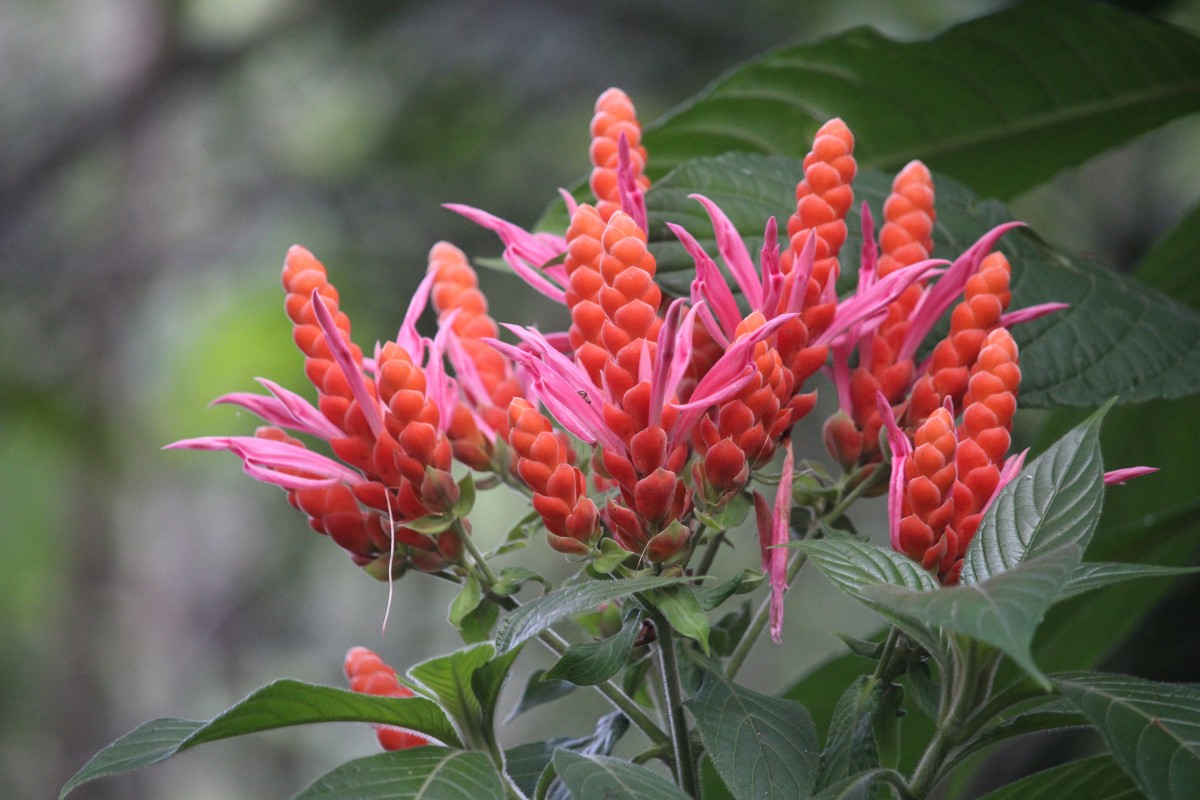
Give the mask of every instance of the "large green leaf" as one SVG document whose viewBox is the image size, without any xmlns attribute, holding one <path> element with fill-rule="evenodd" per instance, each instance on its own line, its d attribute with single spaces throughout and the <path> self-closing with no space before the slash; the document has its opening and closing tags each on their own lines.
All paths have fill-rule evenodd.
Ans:
<svg viewBox="0 0 1200 800">
<path fill-rule="evenodd" d="M 615 798 L 637 798 L 641 800 L 687 800 L 688 796 L 668 780 L 645 767 L 633 764 L 628 761 L 601 756 L 586 756 L 566 750 L 559 750 L 554 755 L 554 764 L 560 779 L 569 787 L 573 800 L 611 800 Z"/>
<path fill-rule="evenodd" d="M 543 680 L 546 670 L 535 670 L 530 676 L 518 702 L 509 713 L 504 722 L 508 723 L 521 714 L 540 705 L 551 702 L 567 695 L 575 689 L 576 685 L 564 680 Z"/>
<path fill-rule="evenodd" d="M 1008 233 L 1000 243 L 1013 265 L 1011 310 L 1051 301 L 1070 303 L 1070 307 L 1045 318 L 1016 326 L 1012 331 L 1021 350 L 1022 380 L 1020 401 L 1023 408 L 1071 407 L 1094 408 L 1115 396 L 1122 403 L 1186 396 L 1200 391 L 1200 315 L 1164 294 L 1087 259 L 1058 252 L 1026 229 Z M 760 248 L 763 225 L 772 214 L 781 222 L 795 209 L 794 187 L 803 174 L 801 162 L 792 158 L 734 154 L 688 162 L 655 185 L 647 195 L 651 248 L 657 259 L 657 279 L 668 291 L 685 296 L 694 276 L 694 263 L 666 225 L 668 221 L 683 225 L 709 252 L 715 252 L 715 236 L 702 206 L 687 195 L 698 192 L 707 196 L 724 210 L 754 253 Z M 1012 219 L 1003 206 L 995 201 L 980 201 L 968 188 L 936 174 L 937 220 L 933 235 L 936 257 L 953 260 L 993 226 Z M 857 266 L 861 228 L 857 200 L 847 219 L 849 235 L 841 253 L 843 294 L 851 289 Z M 863 170 L 853 184 L 857 199 L 869 201 L 877 220 L 890 189 L 891 176 Z"/>
<path fill-rule="evenodd" d="M 484 712 L 472 682 L 475 672 L 487 665 L 495 654 L 495 648 L 489 641 L 464 648 L 447 655 L 433 658 L 412 667 L 408 673 L 409 677 L 431 692 L 440 705 L 457 725 L 467 741 L 481 748 L 486 742 L 487 732 L 484 727 Z"/>
<path fill-rule="evenodd" d="M 391 725 L 417 731 L 454 746 L 461 746 L 459 735 L 440 707 L 424 697 L 402 698 L 378 697 L 290 680 L 280 680 L 260 689 L 209 722 L 174 719 L 159 719 L 144 724 L 99 752 L 66 783 L 60 797 L 82 784 L 96 778 L 128 771 L 155 763 L 200 744 L 255 732 L 318 722 L 362 722 Z"/>
<path fill-rule="evenodd" d="M 641 629 L 643 613 L 640 608 L 635 607 L 626 611 L 620 631 L 600 641 L 572 644 L 558 661 L 544 675 L 544 681 L 566 681 L 575 685 L 594 685 L 604 682 L 618 673 L 629 661 L 634 641 Z"/>
<path fill-rule="evenodd" d="M 1109 755 L 1100 755 L 1078 761 L 1069 762 L 1031 775 L 990 793 L 978 800 L 1139 800 L 1143 797 L 1129 778 Z"/>
<path fill-rule="evenodd" d="M 876 768 L 852 775 L 824 789 L 812 797 L 811 800 L 877 800 L 880 796 L 875 787 L 886 785 L 893 790 L 889 796 L 896 797 L 896 787 L 907 787 L 904 777 L 893 770 Z"/>
<path fill-rule="evenodd" d="M 862 590 L 868 597 L 896 614 L 994 645 L 1008 655 L 1029 674 L 1049 688 L 1047 681 L 1032 659 L 1031 644 L 1037 627 L 1069 578 L 1080 557 L 1080 547 L 1070 544 L 977 583 L 946 587 L 930 592 L 885 585 L 868 586 Z"/>
<path fill-rule="evenodd" d="M 1181 800 L 1195 798 L 1200 782 L 1200 689 L 1190 685 L 1168 684 L 1120 675 L 1092 673 L 1079 673 L 1055 678 L 1055 686 L 1099 729 L 1115 759 L 1151 800 Z"/>
<path fill-rule="evenodd" d="M 656 176 L 691 158 L 734 151 L 804 156 L 819 123 L 839 115 L 856 133 L 856 157 L 863 166 L 896 168 L 916 157 L 989 195 L 1008 197 L 1044 181 L 1054 173 L 1179 116 L 1200 110 L 1200 42 L 1186 32 L 1098 4 L 1040 0 L 959 25 L 926 42 L 895 42 L 870 29 L 855 29 L 821 42 L 778 49 L 723 76 L 701 94 L 647 128 L 644 141 L 650 154 L 649 167 Z"/>
<path fill-rule="evenodd" d="M 639 578 L 606 581 L 590 581 L 560 589 L 533 600 L 510 613 L 501 623 L 497 631 L 496 648 L 499 653 L 504 653 L 562 619 L 594 608 L 600 604 L 641 592 L 664 587 L 690 580 L 684 577 L 643 577 Z"/>
<path fill-rule="evenodd" d="M 1140 280 L 1162 291 L 1178 301 L 1194 308 L 1200 307 L 1200 281 L 1196 281 L 1196 270 L 1200 262 L 1200 204 L 1190 210 L 1147 254 L 1139 266 L 1137 275 Z"/>
<path fill-rule="evenodd" d="M 317 800 L 321 798 L 335 798 L 339 800 L 503 800 L 505 793 L 502 778 L 486 754 L 439 747 L 420 747 L 401 751 L 383 753 L 350 761 L 325 774 L 296 796 L 293 800 Z"/>
<path fill-rule="evenodd" d="M 964 557 L 961 579 L 964 585 L 977 583 L 1068 544 L 1077 544 L 1081 550 L 1086 547 L 1098 523 L 1103 496 L 1103 472 L 1099 433 L 1106 407 L 1090 417 L 1039 456 L 1002 490 L 989 507 Z"/>
<path fill-rule="evenodd" d="M 808 711 L 798 703 L 753 692 L 709 670 L 705 675 L 699 692 L 686 703 L 696 721 L 696 725 L 709 756 L 725 784 L 737 800 L 808 797 L 815 787 L 820 765 L 817 734 Z"/>
</svg>

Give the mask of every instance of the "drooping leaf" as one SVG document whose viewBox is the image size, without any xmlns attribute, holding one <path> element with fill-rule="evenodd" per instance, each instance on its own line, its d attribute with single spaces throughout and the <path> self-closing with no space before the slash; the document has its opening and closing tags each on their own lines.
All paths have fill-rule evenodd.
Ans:
<svg viewBox="0 0 1200 800">
<path fill-rule="evenodd" d="M 495 656 L 495 648 L 489 641 L 461 649 L 447 655 L 433 658 L 413 666 L 408 672 L 410 678 L 429 690 L 470 742 L 480 748 L 486 740 L 483 725 L 483 712 L 481 703 L 472 684 L 473 675 Z"/>
<path fill-rule="evenodd" d="M 209 722 L 174 719 L 160 719 L 144 724 L 99 752 L 66 783 L 60 796 L 95 778 L 124 772 L 152 764 L 200 744 L 246 734 L 296 725 L 324 722 L 361 722 L 391 725 L 417 731 L 452 746 L 461 746 L 459 735 L 443 711 L 434 702 L 422 697 L 402 698 L 378 697 L 290 680 L 280 680 L 260 689 Z"/>
<path fill-rule="evenodd" d="M 1175 577 L 1196 573 L 1200 568 L 1190 567 L 1171 567 L 1151 565 L 1116 563 L 1085 563 L 1077 566 L 1059 598 L 1059 601 L 1114 584 L 1134 579 L 1157 577 Z"/>
<path fill-rule="evenodd" d="M 642 577 L 620 580 L 597 580 L 565 587 L 533 600 L 510 613 L 501 623 L 497 631 L 496 648 L 498 652 L 503 653 L 564 618 L 589 610 L 603 603 L 634 594 L 687 581 L 684 577 Z"/>
<path fill-rule="evenodd" d="M 950 764 L 956 764 L 973 754 L 1013 737 L 1029 733 L 1077 728 L 1086 725 L 1087 721 L 1074 706 L 1060 696 L 1053 696 L 1041 704 L 990 724 L 955 749 Z"/>
<path fill-rule="evenodd" d="M 984 796 L 979 800 L 1141 800 L 1142 796 L 1133 783 L 1110 756 L 1101 755 L 1056 766 L 1019 780 Z"/>
<path fill-rule="evenodd" d="M 879 750 L 874 731 L 875 718 L 880 710 L 884 687 L 881 681 L 874 677 L 862 676 L 853 682 L 842 695 L 835 709 L 825 747 L 821 755 L 821 771 L 817 786 L 824 788 L 834 785 L 857 773 L 879 767 Z"/>
<path fill-rule="evenodd" d="M 989 507 L 964 557 L 961 579 L 964 585 L 977 583 L 1067 544 L 1076 544 L 1082 549 L 1086 547 L 1098 523 L 1103 495 L 1103 468 L 1100 450 L 1099 431 L 1106 407 L 1092 416 L 1041 454 L 1004 488 Z"/>
<path fill-rule="evenodd" d="M 461 628 L 463 619 L 478 607 L 482 599 L 482 588 L 478 580 L 474 575 L 470 575 L 463 583 L 450 606 L 448 614 L 448 621 L 456 628 Z"/>
<path fill-rule="evenodd" d="M 856 135 L 856 156 L 861 166 L 898 168 L 914 157 L 991 195 L 1008 197 L 1043 181 L 1060 170 L 1184 114 L 1200 110 L 1200 42 L 1186 32 L 1101 5 L 1059 1 L 1023 4 L 952 28 L 925 42 L 895 42 L 870 29 L 854 29 L 820 42 L 778 49 L 727 74 L 694 98 L 647 128 L 644 141 L 650 154 L 649 168 L 656 176 L 689 159 L 734 151 L 803 157 L 819 124 L 836 115 L 845 119 Z"/>
<path fill-rule="evenodd" d="M 812 796 L 811 800 L 875 800 L 878 796 L 875 788 L 885 784 L 890 788 L 906 785 L 903 776 L 893 770 L 876 768 L 861 772 L 843 779 Z M 896 797 L 896 792 L 892 791 L 891 796 Z"/>
<path fill-rule="evenodd" d="M 495 723 L 496 709 L 500 694 L 511 673 L 512 665 L 520 651 L 519 648 L 490 660 L 482 666 L 474 670 L 470 677 L 470 687 L 480 706 L 480 728 L 489 744 L 495 744 Z"/>
<path fill-rule="evenodd" d="M 504 597 L 514 594 L 527 582 L 536 582 L 541 585 L 544 591 L 548 591 L 553 587 L 548 579 L 527 568 L 514 566 L 501 569 L 491 589 L 492 593 Z"/>
<path fill-rule="evenodd" d="M 486 754 L 429 746 L 379 754 L 350 761 L 325 774 L 296 796 L 293 800 L 316 800 L 323 798 L 342 800 L 504 800 L 505 794 L 502 777 Z"/>
<path fill-rule="evenodd" d="M 687 800 L 688 796 L 667 779 L 645 767 L 623 760 L 600 756 L 586 756 L 567 750 L 558 750 L 554 755 L 554 764 L 560 778 L 569 789 L 574 800 L 609 800 L 620 797 L 635 798 L 642 800 Z"/>
<path fill-rule="evenodd" d="M 913 619 L 993 645 L 1008 655 L 1029 674 L 1045 686 L 1049 685 L 1032 659 L 1031 646 L 1036 628 L 1079 562 L 1080 551 L 1077 545 L 1066 545 L 1056 550 L 1027 561 L 1007 571 L 998 573 L 979 583 L 944 587 L 936 591 L 918 591 L 887 585 L 867 586 L 862 591 L 872 600 L 902 617 Z"/>
<path fill-rule="evenodd" d="M 807 797 L 815 788 L 820 766 L 817 734 L 808 711 L 798 703 L 758 693 L 741 686 L 712 671 L 707 671 L 698 694 L 684 703 L 692 713 L 704 745 L 723 782 L 737 800 Z"/>
<path fill-rule="evenodd" d="M 619 739 L 629 728 L 629 720 L 619 712 L 613 712 L 600 718 L 593 733 L 582 737 L 564 737 L 520 745 L 506 751 L 506 762 L 508 773 L 527 795 L 533 796 L 534 791 L 556 751 L 563 749 L 588 755 L 609 755 Z M 547 796 L 567 796 L 566 788 L 559 783 L 550 787 Z"/>
<path fill-rule="evenodd" d="M 1056 677 L 1055 685 L 1100 731 L 1115 759 L 1151 800 L 1182 800 L 1195 797 L 1200 783 L 1200 689 L 1190 685 L 1170 684 L 1126 676 L 1095 673 L 1077 673 Z"/>
<path fill-rule="evenodd" d="M 1200 315 L 1158 291 L 1089 260 L 1054 250 L 1028 229 L 1007 233 L 1000 244 L 1013 266 L 1011 310 L 1051 301 L 1070 303 L 1069 308 L 1012 329 L 1021 351 L 1022 380 L 1020 401 L 1022 408 L 1097 407 L 1114 396 L 1122 403 L 1186 396 L 1200 391 Z M 668 221 L 679 223 L 712 253 L 716 253 L 711 224 L 699 203 L 687 197 L 694 192 L 705 194 L 723 209 L 745 239 L 752 254 L 759 250 L 765 220 L 773 214 L 782 225 L 795 208 L 794 187 L 803 174 L 801 161 L 792 158 L 734 154 L 688 162 L 652 187 L 647 196 L 651 249 L 657 260 L 657 280 L 671 293 L 686 295 L 694 275 L 694 263 L 666 225 Z M 1011 220 L 1011 215 L 996 201 L 982 201 L 969 190 L 943 175 L 935 175 L 937 220 L 933 233 L 934 256 L 953 260 L 995 225 Z M 866 199 L 879 219 L 893 176 L 862 169 L 854 183 L 856 202 L 847 218 L 849 235 L 841 251 L 843 295 L 852 290 L 860 244 L 858 203 Z M 927 344 L 930 348 L 945 330 L 936 328 Z"/>
<path fill-rule="evenodd" d="M 640 608 L 635 607 L 627 610 L 622 621 L 622 627 L 617 633 L 601 641 L 572 644 L 544 676 L 545 681 L 565 681 L 575 685 L 595 685 L 603 682 L 614 676 L 628 663 L 634 642 L 641 629 L 643 613 Z"/>
<path fill-rule="evenodd" d="M 718 607 L 727 599 L 734 594 L 742 594 L 752 591 L 760 585 L 764 579 L 762 573 L 748 569 L 742 569 L 738 574 L 713 587 L 694 587 L 693 591 L 702 609 L 708 611 Z"/>
<path fill-rule="evenodd" d="M 575 685 L 566 681 L 558 681 L 542 680 L 546 670 L 535 670 L 530 676 L 520 699 L 504 721 L 509 722 L 519 715 L 535 707 L 555 700 L 565 696 L 575 689 Z"/>
</svg>

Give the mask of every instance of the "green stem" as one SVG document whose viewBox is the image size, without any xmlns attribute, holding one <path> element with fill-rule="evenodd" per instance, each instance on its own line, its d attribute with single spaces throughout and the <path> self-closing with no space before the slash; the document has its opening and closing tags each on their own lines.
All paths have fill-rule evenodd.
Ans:
<svg viewBox="0 0 1200 800">
<path fill-rule="evenodd" d="M 961 739 L 962 726 L 971 713 L 976 687 L 974 671 L 978 649 L 975 643 L 967 642 L 965 652 L 959 647 L 954 648 L 958 657 L 952 659 L 952 674 L 944 685 L 949 689 L 944 693 L 936 731 L 926 748 L 909 782 L 911 793 L 918 798 L 923 798 L 929 793 L 940 778 L 947 756 L 954 745 Z"/>
<path fill-rule="evenodd" d="M 473 538 L 465 529 L 460 519 L 454 519 L 453 528 L 457 536 L 471 556 L 486 586 L 490 588 L 496 581 L 496 577 L 488 564 L 486 559 L 478 548 Z"/>
<path fill-rule="evenodd" d="M 683 696 L 679 673 L 674 633 L 667 620 L 655 610 L 650 613 L 657 631 L 660 666 L 665 696 L 665 702 L 677 783 L 689 797 L 698 797 L 698 788 L 688 729 L 683 707 Z"/>
<path fill-rule="evenodd" d="M 695 575 L 707 575 L 720 549 L 725 537 L 725 531 L 716 531 L 710 539 L 700 561 L 695 570 Z"/>
<path fill-rule="evenodd" d="M 669 743 L 669 737 L 643 710 L 640 705 L 627 694 L 616 684 L 609 680 L 593 686 L 613 705 L 623 713 L 656 745 Z M 564 655 L 570 643 L 550 628 L 545 628 L 538 635 L 539 640 L 549 649 L 557 655 Z M 520 605 L 513 597 L 499 597 L 495 599 L 501 607 L 509 611 L 515 610 Z"/>
</svg>

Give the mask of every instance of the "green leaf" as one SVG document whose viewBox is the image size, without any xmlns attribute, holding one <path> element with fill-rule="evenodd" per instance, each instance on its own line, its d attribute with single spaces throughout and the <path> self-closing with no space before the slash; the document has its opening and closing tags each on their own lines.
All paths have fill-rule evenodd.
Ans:
<svg viewBox="0 0 1200 800">
<path fill-rule="evenodd" d="M 1170 567 L 1164 566 L 1118 563 L 1085 563 L 1077 566 L 1059 598 L 1060 601 L 1113 584 L 1133 579 L 1155 577 L 1177 577 L 1182 575 L 1195 574 L 1200 568 L 1194 567 Z"/>
<path fill-rule="evenodd" d="M 803 157 L 819 124 L 836 115 L 844 118 L 856 134 L 856 156 L 861 166 L 897 168 L 915 157 L 993 196 L 1012 196 L 1119 143 L 1200 108 L 1200 42 L 1182 30 L 1098 4 L 1044 1 L 1026 4 L 956 26 L 925 42 L 895 42 L 868 28 L 853 29 L 821 42 L 778 49 L 723 76 L 698 96 L 646 128 L 644 142 L 650 154 L 649 167 L 656 176 L 691 158 L 735 151 Z"/>
<path fill-rule="evenodd" d="M 480 705 L 481 711 L 481 727 L 486 735 L 494 739 L 494 726 L 496 706 L 501 692 L 511 673 L 512 664 L 521 650 L 515 649 L 503 655 L 492 659 L 471 674 L 471 688 Z"/>
<path fill-rule="evenodd" d="M 1003 787 L 986 795 L 978 800 L 1139 800 L 1143 797 L 1129 778 L 1109 755 L 1101 755 L 1056 766 L 1034 774 Z"/>
<path fill-rule="evenodd" d="M 1195 686 L 1163 683 L 1125 676 L 1095 673 L 1079 673 L 1056 677 L 1055 687 L 1076 705 L 1100 732 L 1116 760 L 1151 800 L 1182 800 L 1195 797 L 1200 781 L 1200 691 Z"/>
<path fill-rule="evenodd" d="M 925 621 L 896 613 L 889 605 L 881 603 L 868 593 L 867 588 L 885 586 L 902 587 L 919 592 L 936 592 L 939 588 L 937 581 L 916 563 L 906 556 L 889 549 L 864 541 L 846 538 L 805 541 L 796 546 L 808 556 L 810 562 L 834 585 L 902 629 L 915 641 L 940 660 L 944 649 L 937 635 Z"/>
<path fill-rule="evenodd" d="M 984 582 L 945 587 L 933 592 L 881 585 L 864 587 L 863 591 L 868 597 L 901 617 L 916 620 L 996 646 L 1048 689 L 1049 684 L 1032 659 L 1031 644 L 1037 627 L 1069 578 L 1080 557 L 1080 548 L 1075 545 L 1067 545 L 1048 554 L 1027 561 L 1015 568 L 993 575 Z"/>
<path fill-rule="evenodd" d="M 738 574 L 712 588 L 700 587 L 693 587 L 694 594 L 701 608 L 706 611 L 710 611 L 718 607 L 734 594 L 743 594 L 753 591 L 762 584 L 765 576 L 761 572 L 743 568 Z"/>
<path fill-rule="evenodd" d="M 600 542 L 600 555 L 591 562 L 591 569 L 597 573 L 606 575 L 611 573 L 632 554 L 619 545 L 615 540 L 607 538 Z"/>
<path fill-rule="evenodd" d="M 1200 393 L 1200 315 L 1164 294 L 1088 260 L 1054 250 L 1026 229 L 1007 233 L 1000 244 L 1013 266 L 1011 310 L 1049 301 L 1069 302 L 1069 308 L 1012 329 L 1022 354 L 1021 408 L 1096 407 L 1116 395 L 1121 404 Z M 713 253 L 716 245 L 709 220 L 698 202 L 687 198 L 693 192 L 703 193 L 723 208 L 745 239 L 752 254 L 760 247 L 763 227 L 768 215 L 784 221 L 795 208 L 794 188 L 802 173 L 802 163 L 790 158 L 735 154 L 688 162 L 654 186 L 647 195 L 651 249 L 657 260 L 657 281 L 672 293 L 687 296 L 695 264 L 664 223 L 679 222 Z M 981 200 L 960 184 L 937 174 L 937 220 L 933 235 L 936 257 L 956 258 L 988 230 L 1012 217 L 998 202 Z M 891 175 L 861 170 L 853 185 L 857 199 L 866 199 L 879 215 L 890 190 Z M 847 219 L 849 235 L 841 251 L 842 275 L 850 283 L 838 286 L 842 294 L 852 290 L 860 244 L 858 211 L 853 208 Z M 930 348 L 946 330 L 937 327 L 926 344 Z"/>
<path fill-rule="evenodd" d="M 719 775 L 737 800 L 769 800 L 774 797 L 780 800 L 809 796 L 815 787 L 820 765 L 817 734 L 808 711 L 798 703 L 758 693 L 731 682 L 721 675 L 708 670 L 698 693 L 685 703 L 692 713 L 702 740 Z"/>
<path fill-rule="evenodd" d="M 200 744 L 241 735 L 297 725 L 324 722 L 362 722 L 397 726 L 425 734 L 447 744 L 461 746 L 461 739 L 442 709 L 432 701 L 421 697 L 405 698 L 378 697 L 290 680 L 280 680 L 260 689 L 208 722 L 166 718 L 148 722 L 117 740 L 94 756 L 64 787 L 60 796 L 97 777 L 125 772 L 155 763 Z"/>
<path fill-rule="evenodd" d="M 1002 490 L 989 507 L 964 557 L 961 580 L 964 585 L 979 582 L 1067 544 L 1077 544 L 1081 550 L 1086 547 L 1098 523 L 1103 496 L 1103 468 L 1100 450 L 1099 430 L 1107 405 L 1057 442 L 1025 468 Z"/>
<path fill-rule="evenodd" d="M 522 567 L 506 567 L 500 571 L 491 591 L 498 596 L 505 597 L 516 593 L 528 582 L 537 582 L 542 586 L 543 592 L 548 591 L 553 587 L 549 580 L 532 570 Z"/>
<path fill-rule="evenodd" d="M 683 577 L 642 577 L 618 580 L 591 581 L 563 588 L 533 600 L 510 613 L 502 622 L 497 631 L 496 646 L 498 652 L 503 653 L 564 618 L 589 610 L 603 603 L 629 596 L 633 594 L 684 582 L 690 579 Z"/>
<path fill-rule="evenodd" d="M 629 720 L 619 712 L 613 712 L 600 718 L 593 733 L 583 737 L 559 738 L 538 742 L 523 744 L 506 751 L 506 765 L 508 773 L 526 794 L 532 796 L 538 783 L 556 751 L 563 749 L 589 755 L 609 755 L 619 739 L 628 730 Z M 565 796 L 566 792 L 560 783 L 548 794 Z"/>
<path fill-rule="evenodd" d="M 710 621 L 696 596 L 693 585 L 682 584 L 652 591 L 647 594 L 656 609 L 661 613 L 676 632 L 698 642 L 706 655 L 709 651 L 709 641 Z"/>
<path fill-rule="evenodd" d="M 613 798 L 637 798 L 641 800 L 687 800 L 688 796 L 667 779 L 646 768 L 623 760 L 600 756 L 585 756 L 566 750 L 558 750 L 554 755 L 554 766 L 561 780 L 566 784 L 575 800 L 609 800 Z"/>
<path fill-rule="evenodd" d="M 496 603 L 486 599 L 472 611 L 463 618 L 459 627 L 459 632 L 465 644 L 477 644 L 491 639 L 491 632 L 499 617 L 499 607 Z"/>
<path fill-rule="evenodd" d="M 441 706 L 463 733 L 466 741 L 479 748 L 485 743 L 481 703 L 472 685 L 472 679 L 475 672 L 489 662 L 495 654 L 495 647 L 489 642 L 469 646 L 447 655 L 433 658 L 413 666 L 408 672 L 408 676 L 434 695 Z"/>
<path fill-rule="evenodd" d="M 1082 727 L 1087 724 L 1086 719 L 1071 704 L 1061 697 L 1055 695 L 1048 701 L 990 725 L 982 730 L 955 750 L 951 764 L 960 762 L 974 753 L 1016 736 L 1030 733 Z"/>
<path fill-rule="evenodd" d="M 577 643 L 570 646 L 562 656 L 542 678 L 547 681 L 566 681 L 575 685 L 594 685 L 602 683 L 617 674 L 629 661 L 634 641 L 641 628 L 643 613 L 640 608 L 634 607 L 626 610 L 621 629 L 617 633 L 598 642 Z"/>
<path fill-rule="evenodd" d="M 746 518 L 753 505 L 752 496 L 747 492 L 742 492 L 735 495 L 717 508 L 709 508 L 704 511 L 696 510 L 696 516 L 712 531 L 720 532 L 733 529 L 740 525 Z"/>
<path fill-rule="evenodd" d="M 422 534 L 431 535 L 439 534 L 449 529 L 453 524 L 452 518 L 442 514 L 430 514 L 404 523 L 404 527 Z"/>
<path fill-rule="evenodd" d="M 504 800 L 505 794 L 502 777 L 486 754 L 430 746 L 379 754 L 350 761 L 325 774 L 296 796 L 293 800 L 316 800 L 320 798 L 336 798 L 340 800 Z"/>
<path fill-rule="evenodd" d="M 463 583 L 459 591 L 450 605 L 448 616 L 448 620 L 456 629 L 460 629 L 464 618 L 478 607 L 483 597 L 482 588 L 477 578 L 473 575 L 469 575 Z"/>
<path fill-rule="evenodd" d="M 474 506 L 476 495 L 476 489 L 472 473 L 468 472 L 457 484 L 459 491 L 459 498 L 454 504 L 451 510 L 451 516 L 455 518 L 460 518 L 468 515 Z"/>
<path fill-rule="evenodd" d="M 862 676 L 854 681 L 844 692 L 835 709 L 826 746 L 821 756 L 821 771 L 817 786 L 829 787 L 861 771 L 879 767 L 879 750 L 874 731 L 874 724 L 881 707 L 884 685 L 874 677 Z"/>
<path fill-rule="evenodd" d="M 521 714 L 540 705 L 553 701 L 565 696 L 575 689 L 575 685 L 566 681 L 556 681 L 544 680 L 545 670 L 536 670 L 530 676 L 520 699 L 506 718 L 505 723 L 509 722 Z"/>
</svg>

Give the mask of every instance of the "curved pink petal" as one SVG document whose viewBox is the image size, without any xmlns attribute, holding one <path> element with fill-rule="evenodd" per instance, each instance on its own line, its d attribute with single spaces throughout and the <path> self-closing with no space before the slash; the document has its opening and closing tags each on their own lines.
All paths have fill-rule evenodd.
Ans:
<svg viewBox="0 0 1200 800">
<path fill-rule="evenodd" d="M 1129 480 L 1159 471 L 1159 468 L 1146 466 L 1137 466 L 1109 471 L 1104 473 L 1103 478 L 1104 485 L 1120 485 Z"/>
<path fill-rule="evenodd" d="M 623 131 L 618 138 L 618 190 L 620 195 L 622 210 L 631 216 L 642 231 L 648 232 L 647 212 L 644 193 L 637 182 L 631 157 L 629 142 Z"/>
<path fill-rule="evenodd" d="M 772 549 L 769 557 L 768 572 L 771 587 L 770 630 L 773 641 L 780 644 L 784 610 L 783 597 L 787 587 L 787 551 L 784 545 L 788 544 L 794 463 L 794 459 L 791 437 L 784 439 L 784 459 L 781 477 L 777 490 L 772 523 Z"/>
<path fill-rule="evenodd" d="M 314 290 L 312 294 L 312 302 L 316 318 L 337 364 L 343 373 L 352 393 L 362 410 L 367 423 L 375 436 L 383 429 L 378 406 L 366 385 L 361 371 L 353 358 L 351 351 L 318 292 Z"/>
<path fill-rule="evenodd" d="M 913 451 L 912 444 L 897 424 L 893 409 L 882 392 L 876 391 L 877 406 L 887 434 L 892 461 L 888 500 L 888 514 L 890 542 L 894 550 L 901 552 L 899 533 L 902 509 L 904 482 L 904 461 Z"/>
<path fill-rule="evenodd" d="M 1002 314 L 1000 325 L 1006 328 L 1019 324 L 1031 321 L 1070 307 L 1069 303 L 1049 302 Z"/>
<path fill-rule="evenodd" d="M 705 207 L 713 226 L 718 250 L 742 292 L 752 308 L 761 309 L 763 302 L 761 279 L 754 267 L 744 242 L 733 224 L 725 214 L 713 201 L 701 194 L 691 194 L 688 198 L 696 200 Z"/>
</svg>

